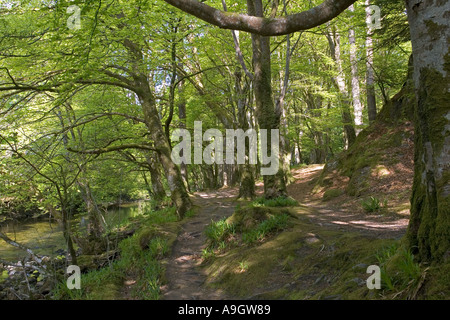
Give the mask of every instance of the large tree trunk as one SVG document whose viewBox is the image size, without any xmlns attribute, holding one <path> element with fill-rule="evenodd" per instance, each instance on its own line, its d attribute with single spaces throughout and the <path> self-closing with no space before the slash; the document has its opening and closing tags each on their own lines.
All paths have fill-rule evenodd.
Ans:
<svg viewBox="0 0 450 320">
<path fill-rule="evenodd" d="M 406 0 L 413 49 L 414 71 L 414 78 L 416 93 L 415 118 L 415 174 L 411 202 L 411 218 L 407 235 L 410 245 L 421 261 L 438 260 L 450 254 L 450 203 L 449 199 L 450 189 L 449 181 L 450 151 L 450 113 L 449 109 L 450 93 L 450 21 L 448 15 L 450 11 L 450 2 L 438 0 L 433 1 L 413 0 Z"/>
<path fill-rule="evenodd" d="M 158 163 L 156 155 L 153 152 L 152 154 L 148 153 L 147 155 L 146 153 L 146 158 L 150 175 L 151 183 L 152 195 L 154 200 L 159 201 L 163 200 L 166 195 L 166 193 L 164 187 L 162 183 L 162 177 L 160 171 L 159 163 Z"/>
<path fill-rule="evenodd" d="M 256 116 L 260 129 L 266 129 L 268 133 L 267 136 L 267 150 L 272 150 L 271 139 L 271 129 L 279 129 L 280 119 L 280 114 L 276 113 L 272 95 L 271 78 L 270 37 L 266 37 L 254 34 L 252 34 L 253 59 L 254 75 L 254 87 L 256 110 Z M 286 195 L 286 186 L 282 166 L 275 175 L 264 175 L 264 197 L 271 198 Z M 261 0 L 247 0 L 248 10 L 248 14 L 263 17 L 263 8 Z"/>
<path fill-rule="evenodd" d="M 125 39 L 123 44 L 128 49 L 129 55 L 133 65 L 133 69 L 132 76 L 134 80 L 134 91 L 138 97 L 143 111 L 145 125 L 146 125 L 154 144 L 154 148 L 157 153 L 159 161 L 164 171 L 171 194 L 172 201 L 175 206 L 178 219 L 182 219 L 187 211 L 192 207 L 188 192 L 185 187 L 179 167 L 173 161 L 171 155 L 171 146 L 168 138 L 163 128 L 158 112 L 154 95 L 151 89 L 147 75 L 140 70 L 140 64 L 143 58 L 143 55 L 141 47 L 128 39 Z"/>
<path fill-rule="evenodd" d="M 243 86 L 241 82 L 242 78 L 241 72 L 238 69 L 235 73 L 235 79 L 237 95 L 238 95 L 237 102 L 238 119 L 239 127 L 245 132 L 249 129 L 250 125 L 247 119 L 247 105 L 248 101 L 246 100 L 245 96 L 248 90 L 248 86 Z M 239 174 L 240 178 L 239 193 L 238 198 L 251 199 L 255 198 L 256 195 L 255 190 L 255 180 L 252 166 L 248 163 L 243 164 L 239 164 Z M 245 144 L 245 151 L 247 159 L 249 159 L 249 144 Z"/>
</svg>

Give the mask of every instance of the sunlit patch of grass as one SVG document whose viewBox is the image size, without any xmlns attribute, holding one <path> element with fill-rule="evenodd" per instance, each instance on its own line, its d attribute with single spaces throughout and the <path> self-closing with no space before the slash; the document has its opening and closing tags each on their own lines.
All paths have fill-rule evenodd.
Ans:
<svg viewBox="0 0 450 320">
<path fill-rule="evenodd" d="M 177 221 L 176 213 L 174 208 L 166 208 L 157 212 L 151 212 L 139 218 L 140 229 L 130 237 L 121 240 L 118 244 L 118 250 L 120 254 L 120 258 L 110 263 L 108 267 L 90 271 L 81 275 L 81 290 L 69 290 L 64 279 L 59 283 L 54 292 L 55 299 L 109 300 L 121 299 L 123 285 L 127 277 L 132 277 L 135 281 L 130 294 L 136 299 L 158 300 L 164 271 L 160 261 L 167 256 L 170 250 L 170 241 L 177 236 L 173 226 Z"/>
<path fill-rule="evenodd" d="M 246 232 L 242 234 L 242 239 L 244 243 L 250 244 L 256 242 L 260 242 L 264 240 L 269 234 L 282 230 L 288 227 L 289 223 L 289 216 L 286 214 L 277 215 L 273 216 L 268 219 L 263 221 L 257 227 Z"/>
<path fill-rule="evenodd" d="M 299 205 L 297 201 L 290 197 L 285 197 L 281 196 L 276 198 L 271 199 L 267 199 L 263 197 L 258 198 L 253 201 L 250 205 L 252 207 L 286 207 L 295 206 Z"/>
</svg>

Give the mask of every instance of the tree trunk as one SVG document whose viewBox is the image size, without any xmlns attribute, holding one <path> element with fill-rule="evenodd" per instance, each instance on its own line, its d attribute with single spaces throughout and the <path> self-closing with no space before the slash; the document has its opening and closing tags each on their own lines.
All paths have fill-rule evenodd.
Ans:
<svg viewBox="0 0 450 320">
<path fill-rule="evenodd" d="M 252 34 L 253 59 L 254 77 L 254 89 L 256 109 L 256 116 L 260 129 L 266 129 L 268 133 L 266 145 L 268 150 L 272 150 L 271 139 L 271 129 L 279 129 L 280 119 L 280 114 L 276 113 L 272 95 L 271 78 L 270 37 L 266 37 Z M 273 175 L 264 175 L 264 197 L 271 198 L 286 195 L 286 186 L 282 167 L 279 167 L 278 172 Z M 263 17 L 263 8 L 261 0 L 247 0 L 248 10 L 248 14 Z"/>
<path fill-rule="evenodd" d="M 179 125 L 180 128 L 185 129 L 186 127 L 186 100 L 184 94 L 184 81 L 180 81 L 178 85 L 179 100 L 178 107 L 178 114 L 180 122 Z M 187 191 L 190 191 L 189 187 L 188 174 L 187 164 L 183 162 L 180 165 L 180 171 Z M 181 157 L 184 154 L 180 154 Z"/>
<path fill-rule="evenodd" d="M 369 123 L 371 123 L 376 120 L 377 112 L 376 106 L 375 85 L 375 78 L 373 64 L 373 52 L 374 54 L 373 45 L 373 39 L 372 37 L 373 33 L 372 29 L 368 28 L 366 38 L 366 86 L 367 104 Z M 371 11 L 369 8 L 370 4 L 370 0 L 365 0 L 366 10 L 366 20 L 369 26 L 371 19 Z"/>
<path fill-rule="evenodd" d="M 450 203 L 449 199 L 450 189 L 449 181 L 450 147 L 450 114 L 449 110 L 450 92 L 450 37 L 450 21 L 448 17 L 450 10 L 450 1 L 440 1 L 406 0 L 413 49 L 414 79 L 416 94 L 415 117 L 415 172 L 411 202 L 411 218 L 407 234 L 410 246 L 422 261 L 435 260 L 439 261 L 450 254 Z"/>
<path fill-rule="evenodd" d="M 161 164 L 165 173 L 171 195 L 172 200 L 176 208 L 178 218 L 182 219 L 187 211 L 191 208 L 191 202 L 187 192 L 178 166 L 172 161 L 171 154 L 171 149 L 160 120 L 156 107 L 156 103 L 150 90 L 143 80 L 143 78 L 139 97 L 143 110 L 145 123 L 150 133 Z"/>
<path fill-rule="evenodd" d="M 162 183 L 162 178 L 159 166 L 156 155 L 154 154 L 146 154 L 146 158 L 150 175 L 151 187 L 154 200 L 159 201 L 163 199 L 166 195 L 166 193 L 164 187 Z"/>
<path fill-rule="evenodd" d="M 356 138 L 356 133 L 355 129 L 353 125 L 353 119 L 350 110 L 350 101 L 345 80 L 343 73 L 342 61 L 341 56 L 341 50 L 340 35 L 338 31 L 334 30 L 331 34 L 326 34 L 329 42 L 331 55 L 336 64 L 337 68 L 337 74 L 334 80 L 335 84 L 339 91 L 342 98 L 341 101 L 341 112 L 342 116 L 344 133 L 345 147 L 347 150 L 353 144 Z"/>
<path fill-rule="evenodd" d="M 358 71 L 357 49 L 356 42 L 355 31 L 352 26 L 349 30 L 350 56 L 351 70 L 351 85 L 352 97 L 354 113 L 354 117 L 356 136 L 362 131 L 363 119 L 363 108 L 360 97 L 360 89 Z M 350 12 L 354 12 L 354 7 L 352 4 L 349 8 Z"/>
</svg>

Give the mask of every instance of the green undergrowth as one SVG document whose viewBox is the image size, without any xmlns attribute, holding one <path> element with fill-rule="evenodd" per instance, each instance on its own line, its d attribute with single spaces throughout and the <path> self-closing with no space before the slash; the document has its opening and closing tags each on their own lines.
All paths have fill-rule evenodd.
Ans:
<svg viewBox="0 0 450 320">
<path fill-rule="evenodd" d="M 286 197 L 283 196 L 275 198 L 269 199 L 262 197 L 256 199 L 249 204 L 249 207 L 286 207 L 297 206 L 298 202 L 294 199 L 290 197 Z"/>
<path fill-rule="evenodd" d="M 164 283 L 164 268 L 162 264 L 163 259 L 167 256 L 175 240 L 181 224 L 177 219 L 174 207 L 156 211 L 152 211 L 139 218 L 130 220 L 128 225 L 137 230 L 133 235 L 119 242 L 118 247 L 119 257 L 102 268 L 92 269 L 81 275 L 81 290 L 68 290 L 65 280 L 61 281 L 54 293 L 54 299 L 97 300 L 142 299 L 155 300 L 159 299 L 160 286 Z M 81 256 L 79 260 L 89 260 L 90 256 Z M 125 282 L 130 282 L 129 289 L 125 290 Z M 186 216 L 191 217 L 195 212 L 191 210 Z"/>
<path fill-rule="evenodd" d="M 377 212 L 381 210 L 386 210 L 387 206 L 387 200 L 382 201 L 376 197 L 371 196 L 371 197 L 362 200 L 361 203 L 362 206 L 365 211 L 365 212 L 370 213 Z"/>
<path fill-rule="evenodd" d="M 204 231 L 207 238 L 207 246 L 203 251 L 203 259 L 208 260 L 225 251 L 234 247 L 247 246 L 262 243 L 267 239 L 290 226 L 292 217 L 288 207 L 299 205 L 294 199 L 286 197 L 281 197 L 273 199 L 258 198 L 244 207 L 237 206 L 235 212 L 231 217 L 211 222 Z"/>
<path fill-rule="evenodd" d="M 238 245 L 227 246 L 225 250 L 216 250 L 214 255 L 202 265 L 208 277 L 206 285 L 224 290 L 231 296 L 241 299 L 296 299 L 330 300 L 391 299 L 426 298 L 430 293 L 434 297 L 448 297 L 449 276 L 437 267 L 433 269 L 415 262 L 412 255 L 402 249 L 402 240 L 382 239 L 366 236 L 358 232 L 343 231 L 313 224 L 307 216 L 312 213 L 308 207 L 291 208 L 289 216 L 295 215 L 298 219 L 289 219 L 289 227 L 282 229 L 261 241 L 248 245 L 241 241 Z M 367 286 L 367 281 L 372 274 L 367 272 L 370 265 L 379 266 L 381 271 L 381 288 L 370 290 Z M 239 223 L 231 228 L 222 221 L 221 226 L 228 226 L 221 230 L 233 230 L 225 239 L 238 238 Z M 436 283 L 434 291 L 424 291 L 430 281 Z M 257 230 L 259 223 L 247 230 Z"/>
</svg>

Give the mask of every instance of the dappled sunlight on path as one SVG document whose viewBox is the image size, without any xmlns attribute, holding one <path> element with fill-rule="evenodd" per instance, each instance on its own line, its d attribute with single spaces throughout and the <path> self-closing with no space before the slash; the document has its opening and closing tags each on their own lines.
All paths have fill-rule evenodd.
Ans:
<svg viewBox="0 0 450 320">
<path fill-rule="evenodd" d="M 402 237 L 406 231 L 409 221 L 409 217 L 392 213 L 386 214 L 380 214 L 374 213 L 370 214 L 363 212 L 357 205 L 350 206 L 338 205 L 349 203 L 350 201 L 355 202 L 354 198 L 343 195 L 343 199 L 340 203 L 336 202 L 323 201 L 320 197 L 312 193 L 315 180 L 320 174 L 323 166 L 319 165 L 307 166 L 309 167 L 293 170 L 293 176 L 297 180 L 288 187 L 288 194 L 298 201 L 302 205 L 309 209 L 307 215 L 311 222 L 318 224 L 325 227 L 334 227 L 342 230 L 355 231 L 367 235 L 382 239 L 396 239 Z M 301 215 L 306 215 L 303 211 Z"/>
</svg>

